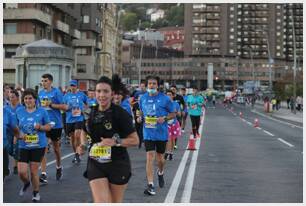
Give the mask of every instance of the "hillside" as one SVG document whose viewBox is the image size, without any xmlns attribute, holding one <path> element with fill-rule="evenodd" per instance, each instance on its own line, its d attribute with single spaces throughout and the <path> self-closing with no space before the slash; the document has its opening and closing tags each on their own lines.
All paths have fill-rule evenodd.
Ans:
<svg viewBox="0 0 306 206">
<path fill-rule="evenodd" d="M 156 4 L 143 4 L 137 3 L 139 4 L 120 4 L 121 9 L 125 11 L 121 16 L 120 23 L 124 31 L 128 31 L 137 30 L 138 26 L 141 29 L 150 28 L 157 29 L 162 27 L 171 26 L 184 26 L 184 4 L 168 4 L 164 3 Z M 146 13 L 148 9 L 159 9 L 164 10 L 165 13 L 164 18 L 158 20 L 154 22 L 150 20 L 150 15 L 147 15 Z"/>
</svg>

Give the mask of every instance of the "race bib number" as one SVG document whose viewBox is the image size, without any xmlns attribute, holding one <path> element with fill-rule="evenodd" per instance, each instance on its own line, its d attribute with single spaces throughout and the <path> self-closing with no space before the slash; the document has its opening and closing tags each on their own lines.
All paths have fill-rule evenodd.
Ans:
<svg viewBox="0 0 306 206">
<path fill-rule="evenodd" d="M 81 112 L 80 108 L 73 108 L 72 111 L 72 116 L 75 117 L 81 116 Z"/>
<path fill-rule="evenodd" d="M 191 105 L 192 109 L 197 109 L 197 105 L 192 105 L 192 107 Z"/>
<path fill-rule="evenodd" d="M 51 110 L 51 108 L 49 106 L 51 103 L 52 102 L 47 99 L 43 99 L 42 101 L 41 99 L 41 106 L 43 107 L 47 110 Z"/>
<path fill-rule="evenodd" d="M 39 138 L 37 134 L 28 134 L 30 135 L 25 135 L 25 142 L 29 147 L 38 146 Z"/>
<path fill-rule="evenodd" d="M 148 128 L 156 128 L 157 122 L 157 117 L 150 117 L 146 116 L 145 119 L 145 127 Z"/>
<path fill-rule="evenodd" d="M 89 155 L 92 159 L 94 159 L 99 162 L 102 163 L 112 162 L 111 161 L 111 147 L 109 146 L 103 146 L 93 145 L 90 150 Z"/>
</svg>

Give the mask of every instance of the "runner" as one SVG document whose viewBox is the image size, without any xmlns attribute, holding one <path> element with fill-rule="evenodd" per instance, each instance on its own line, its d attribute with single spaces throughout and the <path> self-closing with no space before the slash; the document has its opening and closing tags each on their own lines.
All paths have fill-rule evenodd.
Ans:
<svg viewBox="0 0 306 206">
<path fill-rule="evenodd" d="M 127 111 L 132 118 L 133 115 L 131 105 L 130 103 L 129 92 L 121 81 L 120 77 L 117 75 L 113 75 L 112 81 L 114 86 L 113 87 L 114 96 L 113 97 L 113 103 L 119 105 Z"/>
<path fill-rule="evenodd" d="M 177 117 L 180 117 L 181 115 L 181 109 L 179 105 L 176 101 L 173 100 L 174 94 L 175 93 L 171 90 L 167 90 L 166 94 L 169 96 L 172 102 L 174 109 L 175 107 L 176 116 L 174 119 L 168 120 L 168 130 L 169 136 L 167 144 L 167 151 L 165 154 L 165 160 L 172 160 L 173 158 L 173 153 L 175 141 L 180 135 L 181 137 L 181 130 L 180 125 L 177 119 Z"/>
<path fill-rule="evenodd" d="M 184 114 L 182 114 L 182 123 L 181 128 L 182 128 L 181 132 L 184 133 L 185 131 L 186 121 L 188 116 L 187 101 L 188 95 L 186 93 L 186 88 L 182 87 L 184 88 L 181 88 L 181 95 L 183 96 L 185 104 L 184 110 Z"/>
<path fill-rule="evenodd" d="M 182 112 L 182 114 L 179 118 L 178 116 L 177 119 L 180 125 L 182 125 L 182 117 L 185 115 L 184 110 L 185 106 L 185 102 L 183 96 L 182 96 L 178 94 L 177 93 L 177 88 L 174 84 L 173 86 L 172 84 L 171 89 L 174 93 L 174 97 L 173 100 L 177 102 L 179 105 Z M 174 149 L 177 149 L 177 139 L 176 137 L 175 142 Z"/>
<path fill-rule="evenodd" d="M 193 138 L 199 137 L 198 138 L 200 137 L 199 132 L 200 121 L 200 117 L 202 113 L 202 106 L 206 106 L 204 104 L 204 100 L 202 96 L 203 95 L 198 94 L 198 91 L 196 87 L 194 87 L 193 90 L 193 94 L 188 96 L 187 102 L 188 108 L 188 113 L 190 114 L 190 118 L 192 123 Z"/>
<path fill-rule="evenodd" d="M 98 105 L 86 111 L 87 132 L 91 135 L 91 141 L 87 166 L 87 170 L 84 175 L 84 176 L 88 178 L 94 202 L 109 203 L 111 202 L 116 203 L 122 202 L 127 185 L 128 182 L 131 176 L 131 166 L 129 156 L 126 148 L 129 147 L 138 145 L 138 137 L 129 114 L 121 107 L 112 103 L 113 89 L 114 85 L 110 79 L 103 76 L 99 80 L 96 86 L 96 94 Z M 82 131 L 81 145 L 78 149 L 80 154 L 83 154 L 85 150 L 86 132 Z"/>
<path fill-rule="evenodd" d="M 63 94 L 59 89 L 52 86 L 53 80 L 53 76 L 50 74 L 43 74 L 41 77 L 41 81 L 43 89 L 38 94 L 39 98 L 39 102 L 40 106 L 46 110 L 49 116 L 50 120 L 53 125 L 51 131 L 46 132 L 46 136 L 53 146 L 56 162 L 56 180 L 60 180 L 63 175 L 63 167 L 61 164 L 61 156 L 60 143 L 62 131 L 62 118 L 60 110 L 64 110 L 65 106 L 63 103 Z M 40 181 L 43 185 L 48 183 L 47 179 L 46 166 L 46 156 L 45 154 L 41 166 L 41 171 Z M 47 153 L 47 147 L 45 153 Z"/>
<path fill-rule="evenodd" d="M 153 182 L 154 170 L 153 164 L 156 156 L 158 168 L 157 172 L 159 185 L 161 188 L 165 185 L 163 174 L 164 176 L 164 162 L 165 164 L 164 156 L 166 145 L 168 138 L 168 130 L 167 121 L 175 117 L 174 109 L 171 101 L 169 97 L 162 93 L 157 90 L 159 85 L 159 78 L 155 76 L 147 76 L 147 92 L 140 99 L 140 105 L 142 120 L 144 122 L 143 133 L 144 140 L 146 151 L 146 172 L 148 184 L 146 189 L 145 189 L 144 193 L 148 195 L 156 195 L 154 184 Z"/>
<path fill-rule="evenodd" d="M 8 137 L 7 138 L 8 131 L 13 131 L 13 135 L 17 137 L 19 137 L 19 131 L 17 125 L 17 121 L 16 114 L 10 112 L 10 110 L 8 106 L 4 106 L 3 109 L 3 179 L 10 174 L 9 165 L 8 146 L 9 146 Z"/>
<path fill-rule="evenodd" d="M 66 93 L 63 101 L 65 105 L 66 103 L 65 111 L 66 109 L 66 114 L 67 132 L 70 137 L 70 141 L 72 146 L 73 152 L 75 153 L 74 157 L 72 161 L 74 163 L 80 163 L 81 161 L 79 155 L 76 150 L 80 143 L 80 137 L 82 129 L 84 129 L 84 114 L 83 116 L 84 105 L 87 101 L 87 97 L 83 92 L 79 91 L 78 90 L 77 85 L 77 81 L 75 80 L 71 80 L 70 83 L 71 92 Z"/>
<path fill-rule="evenodd" d="M 86 104 L 90 107 L 93 107 L 97 105 L 97 101 L 95 97 L 95 90 L 93 88 L 89 88 L 88 91 L 88 96 Z"/>
<path fill-rule="evenodd" d="M 43 108 L 36 106 L 37 97 L 33 89 L 26 89 L 22 97 L 25 107 L 19 108 L 16 112 L 18 121 L 18 125 L 20 129 L 20 135 L 19 146 L 20 152 L 18 161 L 18 173 L 20 178 L 24 184 L 19 193 L 20 196 L 23 196 L 26 191 L 29 187 L 30 183 L 28 171 L 28 164 L 30 167 L 31 180 L 33 191 L 32 202 L 40 201 L 39 186 L 39 181 L 38 170 L 41 162 L 44 155 L 47 142 L 46 131 L 51 131 L 51 126 L 48 114 Z"/>
<path fill-rule="evenodd" d="M 18 156 L 19 152 L 18 145 L 17 136 L 14 136 L 12 130 L 8 130 L 7 133 L 7 135 L 9 143 L 8 151 L 10 155 L 14 158 L 14 167 L 13 172 L 14 174 L 18 174 L 17 164 L 18 160 Z M 19 92 L 16 90 L 11 90 L 9 95 L 10 105 L 8 106 L 7 107 L 12 114 L 15 115 L 18 108 L 23 107 L 23 106 L 20 102 Z"/>
</svg>

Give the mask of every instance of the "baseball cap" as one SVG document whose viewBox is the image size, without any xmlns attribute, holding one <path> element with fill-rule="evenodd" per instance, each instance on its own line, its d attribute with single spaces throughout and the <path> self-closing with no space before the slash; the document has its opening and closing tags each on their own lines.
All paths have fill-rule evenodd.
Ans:
<svg viewBox="0 0 306 206">
<path fill-rule="evenodd" d="M 70 80 L 69 85 L 72 86 L 77 86 L 77 80 Z"/>
</svg>

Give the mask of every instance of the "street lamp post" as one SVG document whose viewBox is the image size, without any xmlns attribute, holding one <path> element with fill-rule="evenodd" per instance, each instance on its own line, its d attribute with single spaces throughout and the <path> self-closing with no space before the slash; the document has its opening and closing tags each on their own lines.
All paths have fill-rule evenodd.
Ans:
<svg viewBox="0 0 306 206">
<path fill-rule="evenodd" d="M 144 33 L 144 37 L 141 37 L 141 45 L 140 54 L 138 72 L 138 82 L 140 86 L 141 80 L 141 69 L 142 57 L 144 42 L 146 40 L 146 36 L 147 28 Z M 139 33 L 140 35 L 140 32 Z"/>
<path fill-rule="evenodd" d="M 296 113 L 296 108 L 295 104 L 296 100 L 296 57 L 297 59 L 296 54 L 296 47 L 295 32 L 294 21 L 293 10 L 293 6 L 292 4 L 291 11 L 291 17 L 293 38 L 293 53 L 294 57 L 293 74 L 293 100 L 294 104 L 293 109 L 295 115 Z"/>
<path fill-rule="evenodd" d="M 237 91 L 239 88 L 239 56 L 236 56 L 236 61 L 237 75 Z"/>
</svg>

